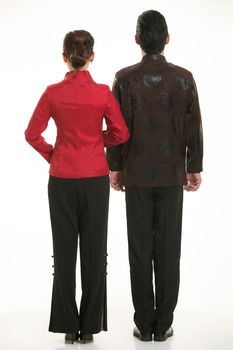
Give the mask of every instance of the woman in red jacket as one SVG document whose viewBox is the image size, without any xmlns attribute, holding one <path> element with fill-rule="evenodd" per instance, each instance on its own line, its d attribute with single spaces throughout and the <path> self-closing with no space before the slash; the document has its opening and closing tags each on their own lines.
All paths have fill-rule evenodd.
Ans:
<svg viewBox="0 0 233 350">
<path fill-rule="evenodd" d="M 94 58 L 93 48 L 94 40 L 90 33 L 82 30 L 69 32 L 65 37 L 63 45 L 63 57 L 68 66 L 69 71 L 61 82 L 48 86 L 42 95 L 35 109 L 25 133 L 26 140 L 50 163 L 48 191 L 53 241 L 54 275 L 49 331 L 53 332 L 66 333 L 64 341 L 72 343 L 76 340 L 85 343 L 93 340 L 93 334 L 107 329 L 106 306 L 107 225 L 109 196 L 109 170 L 105 156 L 104 147 L 109 147 L 126 142 L 129 136 L 128 130 L 117 103 L 108 86 L 94 82 L 88 70 L 88 66 Z M 78 236 L 80 247 L 82 294 L 80 309 L 78 312 L 75 297 L 75 280 Z M 57 129 L 57 138 L 54 146 L 47 143 L 41 135 L 46 128 L 50 117 L 54 119 Z M 107 130 L 102 131 L 103 118 L 106 122 Z"/>
</svg>

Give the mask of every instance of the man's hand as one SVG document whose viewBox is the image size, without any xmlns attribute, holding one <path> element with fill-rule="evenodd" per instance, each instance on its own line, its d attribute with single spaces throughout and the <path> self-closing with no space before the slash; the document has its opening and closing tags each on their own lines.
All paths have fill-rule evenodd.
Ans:
<svg viewBox="0 0 233 350">
<path fill-rule="evenodd" d="M 202 181 L 201 174 L 199 173 L 186 173 L 187 184 L 188 185 L 184 186 L 184 190 L 188 191 L 196 191 L 198 190 L 200 186 Z"/>
<path fill-rule="evenodd" d="M 110 184 L 113 189 L 119 191 L 123 191 L 121 192 L 125 191 L 125 190 L 122 184 L 122 172 L 120 171 L 111 171 L 110 176 Z"/>
</svg>

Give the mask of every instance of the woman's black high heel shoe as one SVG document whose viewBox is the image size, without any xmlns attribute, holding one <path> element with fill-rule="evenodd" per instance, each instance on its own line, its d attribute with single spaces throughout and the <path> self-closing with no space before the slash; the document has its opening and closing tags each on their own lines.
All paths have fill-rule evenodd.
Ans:
<svg viewBox="0 0 233 350">
<path fill-rule="evenodd" d="M 83 344 L 93 342 L 93 335 L 91 334 L 86 334 L 80 333 L 79 340 L 79 342 Z"/>
<path fill-rule="evenodd" d="M 76 341 L 78 340 L 78 333 L 66 333 L 65 338 L 65 343 L 68 344 L 72 344 Z"/>
</svg>

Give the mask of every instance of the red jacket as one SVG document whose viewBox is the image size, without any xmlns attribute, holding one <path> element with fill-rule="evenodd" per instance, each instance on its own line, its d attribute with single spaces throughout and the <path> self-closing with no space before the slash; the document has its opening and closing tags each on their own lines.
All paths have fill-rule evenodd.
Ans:
<svg viewBox="0 0 233 350">
<path fill-rule="evenodd" d="M 129 132 L 126 125 L 117 102 L 107 85 L 98 84 L 93 81 L 89 72 L 85 70 L 81 71 L 73 71 L 66 74 L 64 80 L 59 83 L 48 86 L 42 95 L 35 109 L 25 132 L 25 137 L 28 143 L 38 151 L 50 164 L 50 168 L 49 172 L 52 176 L 66 178 L 77 178 L 101 176 L 109 173 L 109 170 L 105 154 L 104 147 L 109 147 L 126 142 L 129 137 Z M 41 135 L 47 127 L 50 116 L 54 119 L 57 129 L 57 136 L 55 145 L 48 144 Z M 107 131 L 102 131 L 103 118 L 105 119 L 107 127 Z"/>
</svg>

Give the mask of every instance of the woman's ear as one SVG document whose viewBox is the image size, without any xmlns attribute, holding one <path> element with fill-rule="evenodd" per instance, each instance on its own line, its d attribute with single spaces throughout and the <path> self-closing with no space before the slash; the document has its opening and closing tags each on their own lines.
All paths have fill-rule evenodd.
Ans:
<svg viewBox="0 0 233 350">
<path fill-rule="evenodd" d="M 94 62 L 93 61 L 95 57 L 95 53 L 93 52 L 90 57 L 90 62 Z"/>
<path fill-rule="evenodd" d="M 67 56 L 63 53 L 62 54 L 63 60 L 66 64 L 68 61 L 68 60 Z"/>
<path fill-rule="evenodd" d="M 166 40 L 165 44 L 168 44 L 170 41 L 170 34 L 168 34 Z"/>
</svg>

